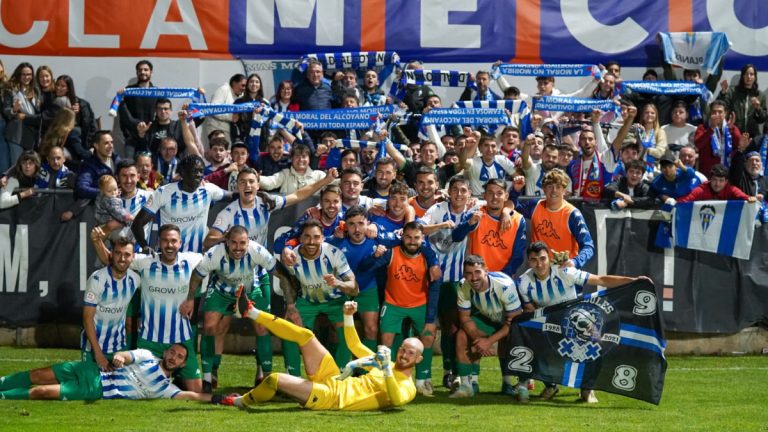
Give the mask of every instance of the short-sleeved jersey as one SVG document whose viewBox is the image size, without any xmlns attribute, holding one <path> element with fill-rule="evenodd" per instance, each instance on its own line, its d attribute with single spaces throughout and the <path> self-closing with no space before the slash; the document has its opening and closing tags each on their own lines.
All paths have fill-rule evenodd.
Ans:
<svg viewBox="0 0 768 432">
<path fill-rule="evenodd" d="M 134 360 L 129 364 L 110 372 L 101 372 L 102 391 L 104 399 L 147 399 L 172 398 L 182 391 L 172 383 L 172 379 L 165 375 L 160 365 L 161 360 L 153 356 L 151 352 L 145 349 L 129 351 Z"/>
<path fill-rule="evenodd" d="M 423 217 L 429 209 L 431 207 L 423 207 L 419 202 L 416 195 L 413 197 L 409 198 L 408 203 L 413 207 L 415 214 L 416 217 L 419 218 Z"/>
<path fill-rule="evenodd" d="M 234 201 L 218 213 L 214 222 L 211 228 L 221 232 L 225 232 L 230 228 L 237 225 L 244 226 L 248 231 L 249 239 L 255 241 L 261 245 L 267 245 L 268 226 L 270 211 L 268 206 L 258 195 L 255 200 L 255 204 L 253 208 L 242 208 L 239 200 Z M 283 196 L 277 195 L 269 195 L 276 205 L 273 211 L 284 208 L 286 204 L 286 200 Z"/>
<path fill-rule="evenodd" d="M 109 354 L 123 350 L 126 344 L 125 333 L 125 319 L 127 307 L 140 284 L 140 276 L 132 270 L 128 270 L 123 278 L 117 280 L 113 277 L 111 265 L 95 271 L 88 279 L 84 299 L 84 306 L 95 307 L 94 323 L 96 335 L 100 349 L 104 354 Z M 85 351 L 93 350 L 83 330 L 81 337 L 81 348 Z"/>
<path fill-rule="evenodd" d="M 304 299 L 312 303 L 323 303 L 340 298 L 344 295 L 341 291 L 326 284 L 323 278 L 324 274 L 334 274 L 337 278 L 341 278 L 352 273 L 346 258 L 341 250 L 327 243 L 322 243 L 319 256 L 311 260 L 306 258 L 300 253 L 300 245 L 297 251 L 298 262 L 293 266 L 288 268 L 289 272 L 299 280 L 301 288 L 301 294 Z"/>
<path fill-rule="evenodd" d="M 361 244 L 354 244 L 348 237 L 341 239 L 334 236 L 329 242 L 338 248 L 343 252 L 352 271 L 355 275 L 359 288 L 361 292 L 376 288 L 376 272 L 358 272 L 358 267 L 362 261 L 374 253 L 377 246 L 376 241 L 366 237 Z"/>
<path fill-rule="evenodd" d="M 193 271 L 203 258 L 201 254 L 189 252 L 179 252 L 175 263 L 168 265 L 162 262 L 159 257 L 141 255 L 134 260 L 131 266 L 141 277 L 141 318 L 140 337 L 148 341 L 162 343 L 178 343 L 186 341 L 192 337 L 190 321 L 179 313 L 179 306 L 186 300 L 191 276 Z"/>
<path fill-rule="evenodd" d="M 489 165 L 485 164 L 481 156 L 474 157 L 471 161 L 467 176 L 469 178 L 471 191 L 473 196 L 479 196 L 483 194 L 485 184 L 488 180 L 496 178 L 504 180 L 506 175 L 513 175 L 516 168 L 513 162 L 507 157 L 503 155 L 496 155 L 493 162 Z"/>
<path fill-rule="evenodd" d="M 154 192 L 136 188 L 136 194 L 131 198 L 121 198 L 123 207 L 129 211 L 131 215 L 135 217 L 146 204 Z M 145 239 L 149 240 L 153 224 L 149 223 L 144 226 L 144 231 Z"/>
<path fill-rule="evenodd" d="M 375 215 L 369 215 L 369 221 L 375 224 L 380 232 L 393 232 L 402 229 L 405 223 L 405 217 L 401 220 L 397 221 L 392 219 L 386 215 L 381 216 Z"/>
<path fill-rule="evenodd" d="M 496 272 L 489 272 L 487 276 L 488 284 L 488 289 L 482 292 L 475 291 L 466 280 L 462 280 L 457 293 L 457 307 L 462 310 L 470 310 L 473 308 L 478 312 L 492 321 L 500 324 L 504 322 L 504 317 L 506 313 L 514 312 L 522 308 L 515 281 L 504 273 Z"/>
<path fill-rule="evenodd" d="M 274 269 L 276 262 L 275 258 L 266 248 L 251 240 L 243 257 L 239 259 L 232 259 L 229 255 L 225 244 L 218 244 L 205 253 L 202 260 L 195 269 L 198 275 L 204 278 L 211 273 L 210 285 L 221 292 L 231 295 L 235 295 L 241 283 L 249 293 L 257 284 L 261 267 L 270 273 Z"/>
<path fill-rule="evenodd" d="M 531 165 L 529 169 L 524 169 L 525 179 L 525 195 L 532 196 L 543 197 L 544 195 L 542 184 L 543 179 L 546 173 L 540 163 Z M 569 177 L 568 180 L 568 185 L 566 188 L 567 191 L 572 191 L 572 183 Z"/>
<path fill-rule="evenodd" d="M 443 282 L 457 282 L 461 280 L 463 276 L 463 261 L 464 261 L 467 238 L 465 238 L 460 242 L 453 242 L 451 234 L 451 229 L 446 228 L 441 230 L 435 231 L 428 236 L 430 246 L 437 256 L 441 266 Z M 454 226 L 458 225 L 461 220 L 463 213 L 455 214 L 451 212 L 450 202 L 439 202 L 432 206 L 418 222 L 427 225 L 439 224 L 450 220 L 454 222 Z"/>
<path fill-rule="evenodd" d="M 519 279 L 519 287 L 522 299 L 524 303 L 532 303 L 538 308 L 549 306 L 577 298 L 583 287 L 587 282 L 590 274 L 584 271 L 571 267 L 561 267 L 556 265 L 552 265 L 550 270 L 549 277 L 545 280 L 538 279 L 532 269 L 528 269 Z"/>
<path fill-rule="evenodd" d="M 211 203 L 223 199 L 226 192 L 217 186 L 207 182 L 191 193 L 182 191 L 180 181 L 162 186 L 156 190 L 143 209 L 154 215 L 160 214 L 160 226 L 170 223 L 180 227 L 182 244 L 181 251 L 186 252 L 203 252 L 203 241 L 207 232 L 208 213 Z"/>
</svg>

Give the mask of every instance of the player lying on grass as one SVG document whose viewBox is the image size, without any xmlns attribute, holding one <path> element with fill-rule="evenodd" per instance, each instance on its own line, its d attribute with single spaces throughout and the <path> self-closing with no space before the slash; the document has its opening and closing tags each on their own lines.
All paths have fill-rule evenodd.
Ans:
<svg viewBox="0 0 768 432">
<path fill-rule="evenodd" d="M 354 325 L 353 316 L 357 309 L 356 302 L 346 302 L 344 306 L 344 334 L 351 351 L 357 358 L 340 370 L 331 355 L 310 330 L 300 327 L 266 312 L 255 309 L 245 296 L 238 296 L 238 313 L 251 319 L 262 325 L 275 335 L 285 340 L 295 342 L 299 345 L 309 380 L 283 373 L 271 373 L 255 388 L 244 395 L 214 396 L 212 402 L 244 408 L 251 407 L 272 399 L 278 391 L 296 400 L 305 408 L 315 410 L 347 410 L 354 411 L 383 409 L 404 405 L 414 399 L 417 391 L 411 377 L 414 366 L 422 360 L 423 345 L 418 338 L 408 338 L 402 343 L 392 364 L 390 348 L 380 346 L 376 354 L 361 343 Z M 365 368 L 369 373 L 358 377 L 351 377 L 354 368 Z"/>
<path fill-rule="evenodd" d="M 154 357 L 149 350 L 141 349 L 115 353 L 108 371 L 101 371 L 96 362 L 84 361 L 64 362 L 47 367 L 0 377 L 0 399 L 65 400 L 132 399 L 149 399 L 166 398 L 203 401 L 210 401 L 212 395 L 181 390 L 172 383 L 172 374 L 183 367 L 189 354 L 183 344 L 174 344 L 164 351 L 162 360 Z"/>
</svg>

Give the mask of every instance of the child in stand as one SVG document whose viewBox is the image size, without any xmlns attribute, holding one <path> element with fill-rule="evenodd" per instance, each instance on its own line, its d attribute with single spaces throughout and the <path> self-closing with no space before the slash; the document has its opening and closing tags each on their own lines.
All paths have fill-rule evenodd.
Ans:
<svg viewBox="0 0 768 432">
<path fill-rule="evenodd" d="M 123 207 L 123 203 L 119 196 L 119 191 L 116 179 L 110 175 L 104 175 L 99 178 L 99 193 L 95 200 L 95 211 L 94 216 L 96 221 L 110 240 L 117 237 L 109 233 L 115 231 L 116 235 L 130 236 L 130 231 L 126 230 L 126 233 L 122 233 L 123 229 L 129 225 L 133 221 L 133 217 L 129 211 Z"/>
</svg>

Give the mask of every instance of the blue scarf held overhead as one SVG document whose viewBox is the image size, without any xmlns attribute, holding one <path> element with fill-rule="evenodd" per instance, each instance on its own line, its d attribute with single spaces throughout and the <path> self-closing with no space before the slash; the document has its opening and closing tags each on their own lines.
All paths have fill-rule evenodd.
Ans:
<svg viewBox="0 0 768 432">
<path fill-rule="evenodd" d="M 109 111 L 109 115 L 113 117 L 117 116 L 117 111 L 125 96 L 126 97 L 161 98 L 173 99 L 190 98 L 194 102 L 206 101 L 205 96 L 197 88 L 177 87 L 132 87 L 130 88 L 125 88 L 123 92 L 116 95 L 111 104 Z"/>
</svg>

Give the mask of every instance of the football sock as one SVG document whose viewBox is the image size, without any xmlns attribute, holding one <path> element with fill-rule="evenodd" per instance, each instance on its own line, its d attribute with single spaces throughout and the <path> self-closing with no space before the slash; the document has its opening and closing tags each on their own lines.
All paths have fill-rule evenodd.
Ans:
<svg viewBox="0 0 768 432">
<path fill-rule="evenodd" d="M 202 365 L 202 371 L 205 378 L 207 373 L 208 379 L 204 379 L 210 383 L 210 374 L 213 368 L 214 359 L 215 355 L 215 336 L 209 336 L 205 335 L 201 337 L 200 348 L 200 352 Z"/>
<path fill-rule="evenodd" d="M 431 377 L 432 366 L 433 350 L 432 348 L 425 348 L 422 355 L 423 357 L 422 361 L 416 365 L 416 379 L 430 379 Z"/>
<path fill-rule="evenodd" d="M 263 373 L 268 375 L 272 370 L 272 362 L 273 358 L 272 343 L 272 337 L 270 333 L 262 336 L 257 336 L 256 341 L 256 347 L 257 359 Z"/>
<path fill-rule="evenodd" d="M 455 371 L 455 335 L 448 332 L 441 332 L 441 339 L 440 343 L 442 355 L 442 362 L 444 373 L 447 374 Z"/>
<path fill-rule="evenodd" d="M 0 392 L 0 399 L 17 400 L 30 400 L 30 388 L 14 388 Z"/>
<path fill-rule="evenodd" d="M 469 364 L 458 362 L 457 365 L 457 372 L 461 379 L 462 384 L 470 385 L 470 378 L 472 366 L 473 365 Z"/>
<path fill-rule="evenodd" d="M 24 371 L 5 376 L 0 378 L 0 391 L 2 391 L 19 388 L 29 388 L 32 384 L 29 371 Z"/>
<path fill-rule="evenodd" d="M 222 354 L 215 354 L 213 358 L 213 370 L 217 370 L 220 367 L 222 359 Z"/>
<path fill-rule="evenodd" d="M 478 383 L 478 378 L 480 371 L 480 364 L 478 363 L 473 363 L 472 366 L 472 375 L 471 373 L 472 378 L 472 382 L 477 383 Z"/>
<path fill-rule="evenodd" d="M 299 348 L 297 344 L 292 342 L 283 341 L 282 350 L 285 362 L 285 366 L 286 370 L 290 375 L 298 377 L 301 376 L 301 357 Z"/>
<path fill-rule="evenodd" d="M 335 352 L 334 358 L 337 364 L 340 368 L 347 364 L 351 358 L 351 353 L 347 345 L 346 340 L 344 334 L 344 326 L 340 327 L 336 327 L 336 334 L 338 343 L 334 352 Z"/>
<path fill-rule="evenodd" d="M 297 343 L 299 346 L 303 346 L 315 337 L 311 330 L 298 326 L 286 320 L 277 317 L 267 312 L 259 311 L 255 318 L 251 314 L 257 309 L 249 309 L 248 316 L 265 327 L 276 336 L 286 341 Z"/>
<path fill-rule="evenodd" d="M 375 339 L 363 338 L 362 342 L 364 346 L 365 346 L 371 350 L 371 351 L 376 352 L 377 350 L 377 342 Z"/>
<path fill-rule="evenodd" d="M 272 399 L 275 395 L 278 388 L 278 384 L 279 374 L 270 374 L 256 387 L 249 392 L 245 394 L 240 398 L 238 398 L 241 404 L 245 406 L 252 406 Z M 236 404 L 238 403 L 236 399 Z"/>
</svg>

